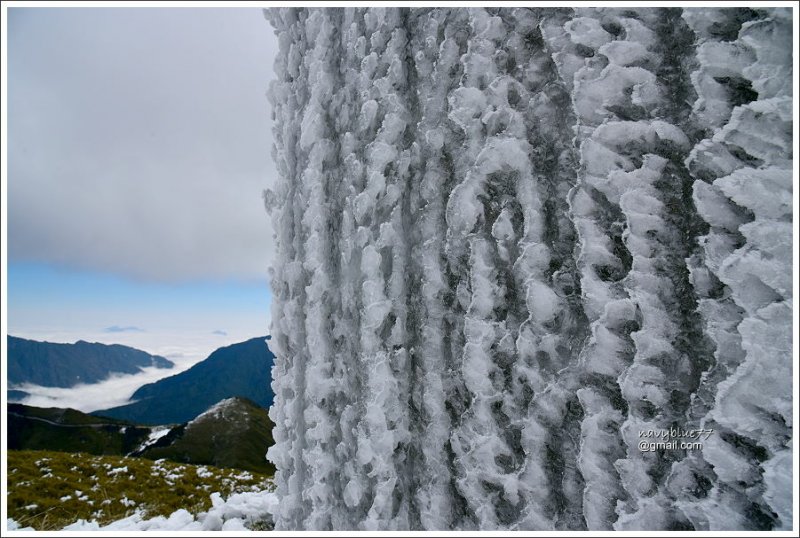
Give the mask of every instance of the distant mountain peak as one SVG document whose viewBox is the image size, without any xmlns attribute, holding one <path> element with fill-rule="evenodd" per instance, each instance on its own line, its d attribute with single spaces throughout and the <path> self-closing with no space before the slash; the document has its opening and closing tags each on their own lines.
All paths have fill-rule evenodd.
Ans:
<svg viewBox="0 0 800 538">
<path fill-rule="evenodd" d="M 73 344 L 44 342 L 26 339 L 8 335 L 8 382 L 10 387 L 26 383 L 43 386 L 68 388 L 80 383 L 90 384 L 105 380 L 113 374 L 138 374 L 146 367 L 169 368 L 175 367 L 173 362 L 159 355 L 154 355 L 138 349 L 118 344 L 91 343 L 84 340 L 79 340 Z"/>
<path fill-rule="evenodd" d="M 139 388 L 131 397 L 130 403 L 110 409 L 95 411 L 97 415 L 116 417 L 153 425 L 160 424 L 175 424 L 189 421 L 205 412 L 211 412 L 215 404 L 238 397 L 248 399 L 264 409 L 271 405 L 273 396 L 271 389 L 271 370 L 274 356 L 269 349 L 266 337 L 260 336 L 245 341 L 218 348 L 204 360 L 185 371 Z M 224 405 L 233 405 L 233 401 Z"/>
</svg>

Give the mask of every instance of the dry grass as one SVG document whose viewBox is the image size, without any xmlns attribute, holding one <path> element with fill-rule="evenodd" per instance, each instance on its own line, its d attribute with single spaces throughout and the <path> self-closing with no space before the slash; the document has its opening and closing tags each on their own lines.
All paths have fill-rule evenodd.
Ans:
<svg viewBox="0 0 800 538">
<path fill-rule="evenodd" d="M 210 493 L 219 492 L 224 498 L 233 493 L 272 489 L 271 477 L 245 471 L 176 463 L 163 460 L 151 461 L 147 459 L 44 451 L 8 451 L 8 515 L 22 527 L 30 526 L 38 530 L 57 530 L 80 519 L 97 521 L 103 525 L 140 511 L 144 517 L 167 516 L 182 507 L 194 515 L 211 508 Z"/>
</svg>

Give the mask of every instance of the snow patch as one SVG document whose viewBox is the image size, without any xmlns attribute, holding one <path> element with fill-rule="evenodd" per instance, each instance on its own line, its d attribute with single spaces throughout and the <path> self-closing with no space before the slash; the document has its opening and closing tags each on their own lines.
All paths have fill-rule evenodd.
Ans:
<svg viewBox="0 0 800 538">
<path fill-rule="evenodd" d="M 141 452 L 146 448 L 156 443 L 160 439 L 169 434 L 172 428 L 167 426 L 158 426 L 152 427 L 147 439 L 133 452 Z"/>
<path fill-rule="evenodd" d="M 136 532 L 145 531 L 247 531 L 250 525 L 262 522 L 271 524 L 273 514 L 277 509 L 277 498 L 272 491 L 235 493 L 224 500 L 218 492 L 211 493 L 212 508 L 195 516 L 184 509 L 177 510 L 167 517 L 161 516 L 145 519 L 139 511 L 132 515 L 106 525 L 101 525 L 96 521 L 81 520 L 65 527 L 61 530 L 78 532 L 99 531 Z M 20 528 L 16 522 L 10 519 L 8 523 L 9 530 L 33 530 L 29 528 Z M 122 499 L 124 506 L 132 506 L 136 503 Z"/>
</svg>

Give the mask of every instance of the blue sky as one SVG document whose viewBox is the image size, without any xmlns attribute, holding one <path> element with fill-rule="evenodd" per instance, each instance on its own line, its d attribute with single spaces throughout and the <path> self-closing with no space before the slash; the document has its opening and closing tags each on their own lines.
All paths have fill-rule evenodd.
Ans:
<svg viewBox="0 0 800 538">
<path fill-rule="evenodd" d="M 88 340 L 125 343 L 156 353 L 168 351 L 180 357 L 177 341 L 184 342 L 192 361 L 218 346 L 268 333 L 270 298 L 266 271 L 272 260 L 272 231 L 260 194 L 277 180 L 270 154 L 271 138 L 270 106 L 266 97 L 277 42 L 260 9 L 168 8 L 19 8 L 8 9 L 7 51 L 8 111 L 7 172 L 3 178 L 8 204 L 4 225 L 8 255 L 7 328 L 10 334 L 54 341 Z"/>
<path fill-rule="evenodd" d="M 229 334 L 240 334 L 245 329 L 253 335 L 266 334 L 269 311 L 270 295 L 267 281 L 213 280 L 172 283 L 141 281 L 113 274 L 57 267 L 51 264 L 24 262 L 10 262 L 8 269 L 9 334 L 45 332 L 52 329 L 78 334 L 84 329 L 88 335 L 105 331 L 112 339 L 117 332 L 154 332 L 174 330 L 213 334 L 217 330 Z"/>
</svg>

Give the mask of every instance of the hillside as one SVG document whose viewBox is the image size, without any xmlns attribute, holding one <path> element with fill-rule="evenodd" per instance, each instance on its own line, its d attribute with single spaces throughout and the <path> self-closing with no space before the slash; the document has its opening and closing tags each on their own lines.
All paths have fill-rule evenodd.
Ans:
<svg viewBox="0 0 800 538">
<path fill-rule="evenodd" d="M 237 468 L 272 475 L 275 467 L 265 459 L 266 449 L 274 443 L 271 434 L 272 426 L 267 410 L 259 407 L 253 402 L 245 399 L 231 398 L 220 402 L 189 422 L 175 427 L 153 444 L 141 451 L 131 454 L 152 459 L 166 458 L 172 461 L 212 465 L 225 468 Z"/>
<path fill-rule="evenodd" d="M 15 337 L 8 335 L 8 360 L 7 373 L 9 386 L 27 383 L 44 386 L 68 388 L 81 383 L 90 384 L 105 380 L 113 374 L 135 374 L 141 372 L 143 368 L 154 366 L 158 368 L 172 368 L 174 363 L 163 357 L 118 344 L 110 345 L 80 341 L 73 344 L 42 342 Z"/>
<path fill-rule="evenodd" d="M 221 400 L 237 396 L 250 399 L 261 407 L 267 408 L 272 404 L 271 379 L 271 370 L 274 357 L 267 346 L 266 337 L 259 337 L 215 350 L 208 358 L 181 373 L 141 387 L 131 397 L 132 403 L 110 409 L 95 411 L 93 415 L 106 416 L 152 425 L 175 424 L 187 422 Z"/>
<path fill-rule="evenodd" d="M 151 434 L 151 428 L 134 425 L 126 421 L 89 415 L 73 409 L 49 408 L 40 408 L 10 403 L 7 410 L 8 436 L 8 450 L 56 450 L 66 452 L 82 452 L 95 455 L 124 455 L 137 449 Z"/>
<path fill-rule="evenodd" d="M 266 449 L 273 444 L 271 433 L 273 427 L 266 410 L 248 399 L 232 398 L 217 403 L 189 422 L 171 426 L 144 426 L 121 420 L 86 414 L 72 409 L 40 408 L 16 404 L 8 404 L 8 450 L 46 450 L 64 452 L 78 452 L 97 455 L 134 456 L 152 459 L 166 459 L 180 463 L 205 464 L 269 474 L 274 473 L 274 467 L 265 458 Z"/>
</svg>

